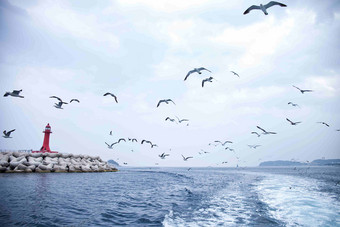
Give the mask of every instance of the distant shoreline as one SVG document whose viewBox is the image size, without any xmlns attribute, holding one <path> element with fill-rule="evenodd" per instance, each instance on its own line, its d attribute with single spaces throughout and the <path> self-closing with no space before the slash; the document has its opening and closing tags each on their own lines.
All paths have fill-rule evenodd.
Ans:
<svg viewBox="0 0 340 227">
<path fill-rule="evenodd" d="M 340 166 L 340 159 L 317 159 L 310 162 L 306 162 L 288 161 L 283 160 L 269 161 L 262 162 L 258 165 L 261 167 L 272 166 L 281 166 L 279 167 L 288 166 Z"/>
</svg>

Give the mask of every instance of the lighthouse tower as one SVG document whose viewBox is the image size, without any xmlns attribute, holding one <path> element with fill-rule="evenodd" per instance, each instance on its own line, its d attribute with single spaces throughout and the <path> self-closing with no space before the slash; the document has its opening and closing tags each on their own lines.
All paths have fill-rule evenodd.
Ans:
<svg viewBox="0 0 340 227">
<path fill-rule="evenodd" d="M 45 131 L 42 132 L 46 135 L 44 135 L 44 139 L 43 144 L 40 150 L 41 151 L 32 151 L 32 153 L 59 153 L 55 151 L 51 151 L 49 145 L 50 134 L 52 133 L 50 125 L 49 124 L 45 127 Z"/>
</svg>

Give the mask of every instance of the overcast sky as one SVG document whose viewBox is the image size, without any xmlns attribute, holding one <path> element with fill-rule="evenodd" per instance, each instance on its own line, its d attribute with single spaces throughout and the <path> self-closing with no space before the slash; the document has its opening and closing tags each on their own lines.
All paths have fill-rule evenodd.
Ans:
<svg viewBox="0 0 340 227">
<path fill-rule="evenodd" d="M 43 129 L 49 122 L 53 133 L 50 140 L 50 149 L 65 153 L 100 155 L 104 160 L 112 159 L 127 163 L 132 166 L 154 166 L 156 162 L 161 166 L 214 166 L 228 160 L 227 166 L 257 166 L 261 161 L 294 159 L 303 162 L 321 158 L 340 158 L 340 119 L 340 1 L 283 1 L 288 7 L 274 6 L 268 10 L 269 15 L 265 16 L 261 11 L 252 11 L 247 15 L 242 14 L 249 6 L 266 2 L 247 0 L 224 1 L 220 0 L 128 0 L 106 1 L 78 0 L 66 1 L 0 0 L 0 91 L 4 93 L 16 89 L 23 89 L 24 99 L 9 97 L 0 97 L 0 130 L 16 129 L 12 139 L 0 138 L 0 149 L 40 149 L 43 139 Z M 129 142 L 116 145 L 111 151 L 106 145 L 127 137 L 150 140 L 160 147 L 150 149 L 149 145 Z M 73 98 L 78 98 L 81 102 L 64 105 L 62 110 L 53 107 L 56 100 L 50 98 L 53 94 L 68 102 Z M 216 140 L 232 140 L 235 152 L 227 151 L 221 146 L 208 146 Z M 196 67 L 205 67 L 213 73 L 192 74 L 187 80 L 183 80 L 188 71 Z M 259 137 L 250 133 L 257 130 L 257 125 L 269 131 L 276 131 L 278 135 L 263 135 Z M 189 125 L 165 121 L 165 117 L 189 118 Z M 202 88 L 201 80 L 212 75 L 216 80 Z M 163 104 L 157 109 L 158 100 L 170 98 L 177 104 Z M 315 92 L 302 94 L 291 85 L 306 89 L 311 89 Z M 109 91 L 118 97 L 118 104 L 110 97 L 102 95 Z M 157 156 L 163 152 L 171 154 L 164 161 Z M 292 127 L 285 118 L 303 123 Z M 186 162 L 182 160 L 181 154 L 195 157 Z M 255 144 L 262 145 L 255 150 L 247 146 Z M 301 108 L 288 105 L 290 101 L 299 104 Z M 316 122 L 323 121 L 329 124 L 329 128 Z M 230 71 L 236 71 L 241 77 L 235 77 Z M 202 155 L 197 153 L 203 150 L 211 153 Z M 113 136 L 108 135 L 112 129 Z"/>
</svg>

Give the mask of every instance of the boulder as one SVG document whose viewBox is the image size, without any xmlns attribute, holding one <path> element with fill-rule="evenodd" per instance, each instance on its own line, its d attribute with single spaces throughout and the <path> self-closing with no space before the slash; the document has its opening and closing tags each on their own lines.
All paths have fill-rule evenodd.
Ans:
<svg viewBox="0 0 340 227">
<path fill-rule="evenodd" d="M 54 165 L 53 168 L 55 172 L 68 172 L 68 167 L 65 165 Z"/>
<path fill-rule="evenodd" d="M 1 166 L 0 167 L 0 172 L 6 172 L 6 169 L 8 168 Z"/>
</svg>

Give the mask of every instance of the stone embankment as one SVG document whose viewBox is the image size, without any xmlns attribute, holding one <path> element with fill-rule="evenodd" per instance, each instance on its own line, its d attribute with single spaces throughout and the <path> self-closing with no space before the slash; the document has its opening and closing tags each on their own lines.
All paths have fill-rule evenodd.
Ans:
<svg viewBox="0 0 340 227">
<path fill-rule="evenodd" d="M 19 173 L 42 172 L 113 172 L 118 170 L 115 167 L 108 163 L 103 161 L 99 156 L 78 155 L 59 153 L 38 153 L 16 152 L 0 152 L 0 172 L 5 173 Z"/>
</svg>

